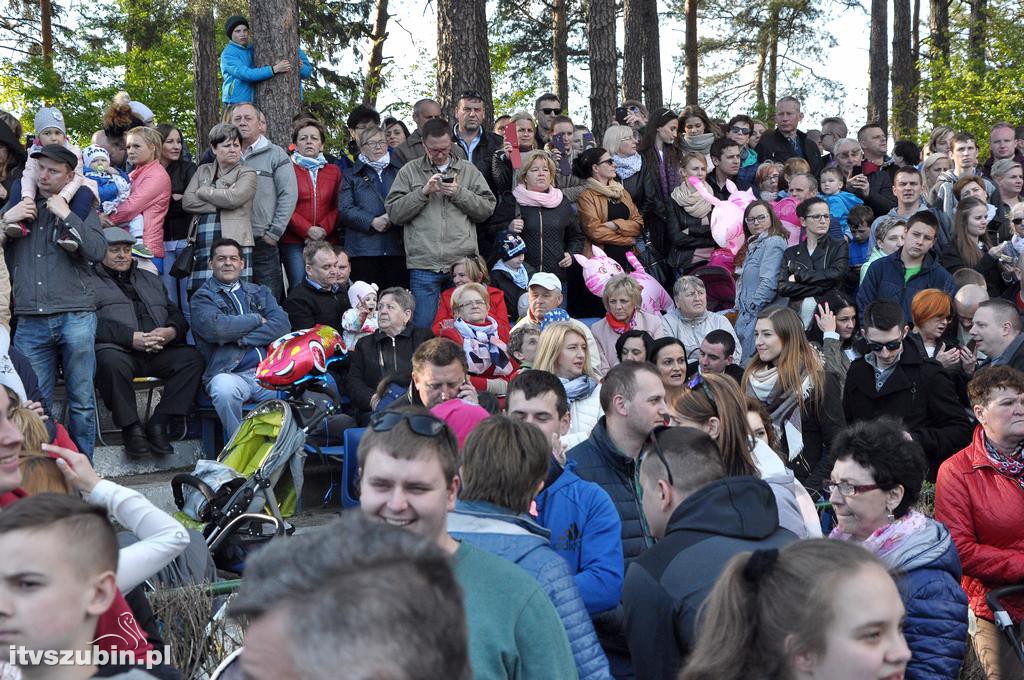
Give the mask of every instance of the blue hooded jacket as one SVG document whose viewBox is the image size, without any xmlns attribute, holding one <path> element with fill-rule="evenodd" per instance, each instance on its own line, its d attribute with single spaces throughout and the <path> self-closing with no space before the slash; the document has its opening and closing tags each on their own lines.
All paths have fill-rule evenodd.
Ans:
<svg viewBox="0 0 1024 680">
<path fill-rule="evenodd" d="M 901 303 L 908 323 L 912 323 L 911 304 L 914 295 L 923 290 L 931 288 L 942 290 L 952 296 L 957 292 L 952 277 L 940 264 L 937 257 L 931 252 L 926 254 L 920 271 L 909 279 L 905 280 L 906 268 L 901 258 L 902 247 L 891 254 L 880 258 L 872 262 L 858 290 L 857 301 L 859 313 L 863 313 L 868 304 L 877 299 L 890 299 Z"/>
<path fill-rule="evenodd" d="M 253 45 L 243 46 L 230 40 L 222 52 L 220 59 L 220 65 L 223 82 L 221 99 L 224 104 L 229 105 L 255 101 L 255 83 L 274 77 L 273 67 L 269 65 L 254 68 Z M 312 73 L 312 66 L 301 47 L 298 52 L 300 63 L 300 80 L 310 77 Z"/>
<path fill-rule="evenodd" d="M 454 512 L 448 515 L 448 530 L 453 537 L 515 563 L 533 577 L 552 601 L 561 618 L 571 645 L 580 680 L 612 679 L 608 662 L 601 647 L 568 565 L 549 545 L 549 532 L 528 517 L 485 501 L 458 501 Z"/>
<path fill-rule="evenodd" d="M 614 504 L 608 494 L 597 484 L 583 480 L 574 473 L 576 462 L 568 461 L 565 467 L 536 497 L 537 522 L 551 532 L 550 546 L 565 559 L 575 576 L 575 581 L 588 612 L 592 615 L 615 608 L 619 604 L 624 576 L 624 564 L 621 534 L 621 521 Z"/>
<path fill-rule="evenodd" d="M 965 654 L 968 625 L 968 600 L 960 584 L 962 574 L 959 556 L 948 530 L 940 523 L 927 518 L 928 527 L 913 534 L 900 546 L 882 558 L 894 571 L 906 611 L 904 634 L 912 653 L 905 675 L 907 680 L 957 680 Z"/>
</svg>

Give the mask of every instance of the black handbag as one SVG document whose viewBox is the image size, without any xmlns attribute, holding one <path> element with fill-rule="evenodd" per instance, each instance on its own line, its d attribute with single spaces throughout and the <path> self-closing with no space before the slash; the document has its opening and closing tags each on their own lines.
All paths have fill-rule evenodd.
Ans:
<svg viewBox="0 0 1024 680">
<path fill-rule="evenodd" d="M 196 262 L 195 243 L 196 232 L 200 218 L 197 214 L 191 221 L 188 237 L 188 243 L 178 255 L 168 272 L 169 276 L 179 280 L 189 277 L 192 275 Z"/>
<path fill-rule="evenodd" d="M 641 236 L 637 239 L 634 247 L 638 258 L 645 271 L 667 289 L 671 290 L 674 281 L 671 268 L 664 257 L 654 246 L 651 242 L 648 234 L 644 231 Z"/>
</svg>

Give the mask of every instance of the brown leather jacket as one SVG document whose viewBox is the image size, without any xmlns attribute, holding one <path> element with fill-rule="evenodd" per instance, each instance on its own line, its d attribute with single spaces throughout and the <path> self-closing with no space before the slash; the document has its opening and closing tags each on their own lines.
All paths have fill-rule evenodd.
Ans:
<svg viewBox="0 0 1024 680">
<path fill-rule="evenodd" d="M 643 219 L 628 193 L 624 191 L 622 200 L 629 211 L 630 219 L 619 219 L 614 221 L 618 228 L 614 230 L 607 227 L 609 198 L 591 189 L 586 189 L 578 198 L 577 203 L 579 223 L 587 239 L 583 253 L 589 258 L 592 254 L 592 245 L 602 246 L 607 244 L 623 246 L 633 246 L 643 227 Z"/>
</svg>

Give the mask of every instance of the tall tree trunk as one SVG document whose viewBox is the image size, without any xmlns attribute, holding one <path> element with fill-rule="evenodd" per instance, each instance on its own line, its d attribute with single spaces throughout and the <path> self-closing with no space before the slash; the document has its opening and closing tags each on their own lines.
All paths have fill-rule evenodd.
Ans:
<svg viewBox="0 0 1024 680">
<path fill-rule="evenodd" d="M 985 44 L 987 32 L 987 0 L 970 0 L 969 34 L 968 39 L 968 55 L 978 70 L 983 70 L 985 65 Z"/>
<path fill-rule="evenodd" d="M 894 14 L 893 18 L 892 63 L 891 75 L 892 87 L 892 107 L 893 115 L 892 136 L 897 140 L 911 138 L 916 135 L 918 110 L 917 67 L 913 52 L 911 0 L 893 0 Z"/>
<path fill-rule="evenodd" d="M 767 55 L 767 41 L 763 34 L 759 40 L 758 53 L 758 57 L 755 68 L 754 86 L 755 94 L 755 110 L 758 116 L 763 116 L 766 110 L 765 97 L 765 74 Z"/>
<path fill-rule="evenodd" d="M 646 8 L 645 15 L 646 27 L 644 45 L 644 83 L 643 92 L 646 105 L 650 112 L 663 105 L 663 93 L 660 54 L 660 37 L 659 18 L 657 0 L 644 0 Z"/>
<path fill-rule="evenodd" d="M 918 60 L 920 59 L 920 14 L 921 0 L 913 0 L 912 29 L 912 54 L 915 64 L 918 68 L 918 74 L 919 72 Z"/>
<path fill-rule="evenodd" d="M 768 55 L 767 74 L 768 78 L 767 89 L 765 96 L 765 122 L 773 120 L 777 97 L 779 30 L 780 8 L 778 4 L 774 2 L 767 27 L 768 41 Z"/>
<path fill-rule="evenodd" d="M 289 144 L 293 116 L 300 111 L 298 41 L 298 8 L 296 0 L 249 0 L 251 29 L 254 37 L 254 63 L 258 65 L 274 64 L 281 60 L 288 60 L 292 65 L 291 72 L 278 74 L 257 84 L 256 99 L 267 118 L 267 137 L 276 144 L 286 148 Z"/>
<path fill-rule="evenodd" d="M 623 52 L 622 81 L 623 99 L 631 99 L 640 100 L 642 95 L 643 75 L 644 42 L 647 25 L 645 14 L 645 8 L 646 0 L 623 0 L 624 45 Z"/>
<path fill-rule="evenodd" d="M 588 54 L 590 66 L 590 92 L 591 128 L 596 138 L 600 139 L 607 128 L 613 121 L 613 111 L 617 101 L 616 46 L 616 31 L 615 0 L 590 0 L 587 17 Z"/>
<path fill-rule="evenodd" d="M 948 62 L 950 54 L 950 32 L 949 8 L 950 0 L 930 0 L 930 21 L 931 59 L 942 59 Z"/>
<path fill-rule="evenodd" d="M 568 52 L 567 0 L 552 0 L 552 44 L 553 78 L 553 88 L 564 110 L 568 110 L 568 100 L 569 94 L 567 70 Z"/>
<path fill-rule="evenodd" d="M 197 153 L 206 148 L 209 130 L 219 122 L 219 104 L 221 98 L 218 86 L 218 63 L 215 38 L 216 32 L 212 6 L 208 5 L 204 7 L 194 7 L 191 14 L 192 52 L 194 71 L 194 89 L 196 145 Z"/>
<path fill-rule="evenodd" d="M 388 0 L 377 0 L 376 11 L 373 32 L 371 36 L 371 50 L 364 87 L 363 103 L 375 108 L 377 97 L 383 86 L 382 72 L 384 64 L 383 55 L 384 44 L 388 36 L 386 29 L 389 18 L 388 9 Z"/>
<path fill-rule="evenodd" d="M 41 41 L 43 62 L 47 69 L 52 69 L 53 65 L 53 45 L 52 18 L 53 10 L 51 0 L 40 0 Z"/>
<path fill-rule="evenodd" d="M 684 52 L 686 68 L 686 105 L 696 105 L 698 101 L 698 61 L 697 38 L 697 0 L 685 0 L 685 47 Z"/>
<path fill-rule="evenodd" d="M 888 64 L 888 31 L 887 0 L 871 0 L 871 12 L 869 46 L 869 84 L 867 114 L 868 121 L 877 123 L 887 131 L 889 69 Z"/>
<path fill-rule="evenodd" d="M 437 69 L 438 98 L 443 113 L 449 121 L 453 119 L 453 107 L 458 94 L 466 90 L 475 90 L 483 96 L 486 111 L 492 111 L 491 82 L 486 14 L 486 0 L 437 0 L 438 32 Z"/>
</svg>

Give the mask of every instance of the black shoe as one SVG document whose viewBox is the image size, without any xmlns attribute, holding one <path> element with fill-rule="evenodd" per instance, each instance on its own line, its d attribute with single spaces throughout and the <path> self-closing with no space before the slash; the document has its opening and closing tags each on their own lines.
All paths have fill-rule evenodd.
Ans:
<svg viewBox="0 0 1024 680">
<path fill-rule="evenodd" d="M 122 432 L 125 454 L 131 458 L 135 458 L 152 455 L 151 447 L 140 424 L 136 423 L 130 426 L 122 428 Z"/>
<path fill-rule="evenodd" d="M 152 452 L 159 455 L 168 455 L 174 452 L 173 447 L 167 437 L 166 426 L 162 423 L 158 423 L 150 421 L 145 428 L 145 434 Z"/>
</svg>

